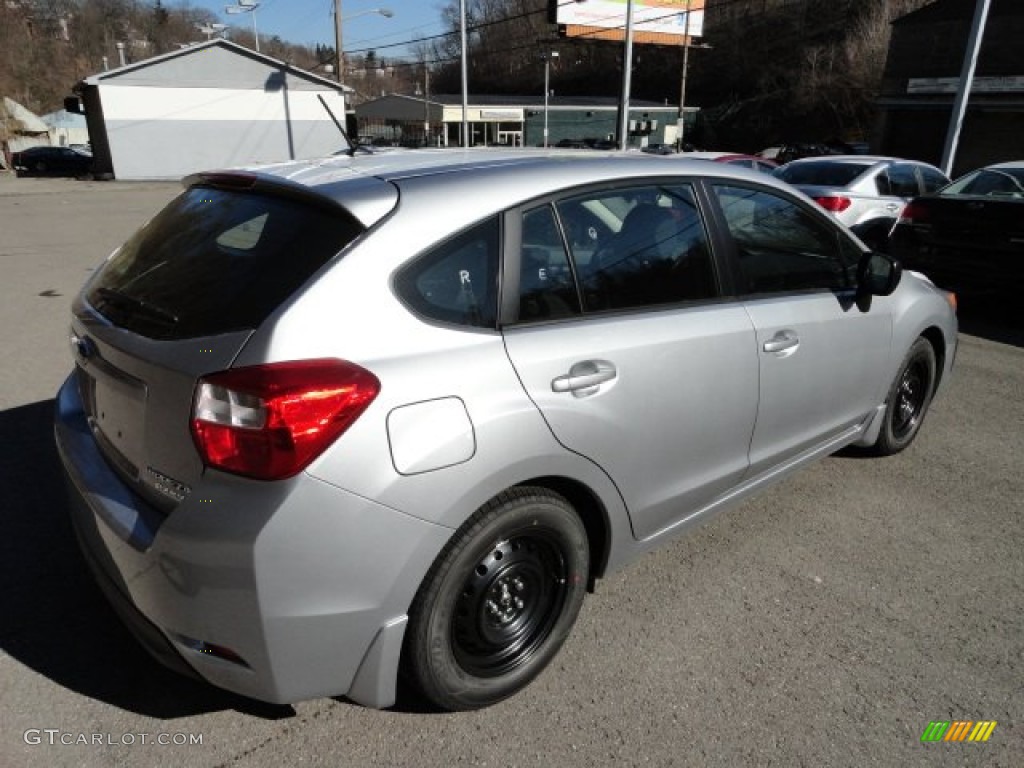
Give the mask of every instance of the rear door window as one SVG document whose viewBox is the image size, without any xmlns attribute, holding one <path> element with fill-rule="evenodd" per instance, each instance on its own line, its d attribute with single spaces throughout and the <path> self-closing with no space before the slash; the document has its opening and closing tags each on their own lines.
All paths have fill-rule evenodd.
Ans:
<svg viewBox="0 0 1024 768">
<path fill-rule="evenodd" d="M 167 340 L 199 337 L 256 328 L 318 270 L 364 230 L 360 224 L 343 210 L 273 195 L 193 186 L 180 195 L 122 246 L 100 269 L 85 291 L 89 304 L 115 324 L 146 337 Z"/>
<path fill-rule="evenodd" d="M 520 297 L 519 322 L 525 322 L 570 317 L 581 314 L 580 303 L 573 275 L 553 210 L 549 204 L 527 212 L 523 215 L 519 287 Z"/>
<path fill-rule="evenodd" d="M 719 293 L 703 219 L 691 186 L 684 183 L 633 186 L 602 191 L 558 201 L 555 206 L 565 232 L 589 232 L 587 238 L 569 237 L 571 254 L 580 284 L 584 313 L 628 309 L 715 298 Z"/>
</svg>

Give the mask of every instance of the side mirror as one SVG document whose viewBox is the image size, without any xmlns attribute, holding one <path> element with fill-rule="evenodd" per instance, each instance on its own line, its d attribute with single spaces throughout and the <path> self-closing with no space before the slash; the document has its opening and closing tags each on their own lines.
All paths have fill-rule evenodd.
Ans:
<svg viewBox="0 0 1024 768">
<path fill-rule="evenodd" d="M 900 263 L 888 255 L 873 251 L 864 254 L 859 263 L 858 268 L 857 293 L 859 298 L 867 298 L 871 296 L 887 296 L 893 293 L 899 284 L 902 274 L 902 267 Z"/>
</svg>

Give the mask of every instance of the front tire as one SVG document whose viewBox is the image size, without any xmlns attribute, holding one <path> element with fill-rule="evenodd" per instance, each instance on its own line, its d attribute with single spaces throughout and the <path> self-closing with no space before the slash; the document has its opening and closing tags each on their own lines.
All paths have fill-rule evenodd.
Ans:
<svg viewBox="0 0 1024 768">
<path fill-rule="evenodd" d="M 534 679 L 556 655 L 575 621 L 583 601 L 589 574 L 589 549 L 585 527 L 569 503 L 559 495 L 544 488 L 520 487 L 504 492 L 477 511 L 456 534 L 429 571 L 411 607 L 404 659 L 406 676 L 433 705 L 444 710 L 469 710 L 487 706 L 513 695 Z"/>
<path fill-rule="evenodd" d="M 874 446 L 875 455 L 886 456 L 896 454 L 908 447 L 914 440 L 919 431 L 931 402 L 935 387 L 937 366 L 935 352 L 931 344 L 925 338 L 918 338 L 910 348 L 889 391 L 883 424 L 877 441 Z"/>
</svg>

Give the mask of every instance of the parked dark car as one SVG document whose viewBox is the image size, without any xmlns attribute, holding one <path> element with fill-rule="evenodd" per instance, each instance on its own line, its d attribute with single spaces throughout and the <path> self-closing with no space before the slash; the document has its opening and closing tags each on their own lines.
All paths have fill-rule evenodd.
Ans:
<svg viewBox="0 0 1024 768">
<path fill-rule="evenodd" d="M 818 157 L 840 154 L 842 152 L 826 144 L 820 143 L 795 142 L 783 144 L 774 155 L 774 159 L 779 165 L 783 165 L 794 160 L 810 157 Z"/>
<path fill-rule="evenodd" d="M 651 143 L 644 147 L 640 150 L 648 154 L 664 155 L 677 154 L 677 150 L 674 144 L 662 143 Z"/>
<path fill-rule="evenodd" d="M 92 155 L 77 148 L 53 146 L 37 146 L 12 154 L 12 164 L 18 175 L 36 174 L 41 175 L 60 175 L 79 176 L 90 172 L 93 161 Z"/>
<path fill-rule="evenodd" d="M 936 192 L 913 199 L 905 208 L 891 235 L 889 248 L 907 267 L 924 272 L 938 284 L 953 287 L 962 292 L 977 293 L 1012 292 L 1024 288 L 1024 160 L 988 166 L 971 172 Z"/>
</svg>

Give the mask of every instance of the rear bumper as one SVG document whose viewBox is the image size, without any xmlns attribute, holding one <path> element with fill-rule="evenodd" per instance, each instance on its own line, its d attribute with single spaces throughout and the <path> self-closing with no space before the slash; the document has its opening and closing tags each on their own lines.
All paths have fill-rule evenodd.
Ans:
<svg viewBox="0 0 1024 768">
<path fill-rule="evenodd" d="M 304 474 L 282 483 L 263 483 L 209 471 L 185 500 L 163 520 L 127 489 L 103 459 L 87 425 L 73 377 L 58 394 L 55 421 L 56 439 L 68 482 L 73 522 L 84 555 L 113 606 L 143 645 L 163 663 L 245 696 L 279 704 L 323 696 L 346 695 L 361 703 L 379 707 L 392 705 L 406 612 L 424 574 L 453 531 L 391 509 Z"/>
</svg>

